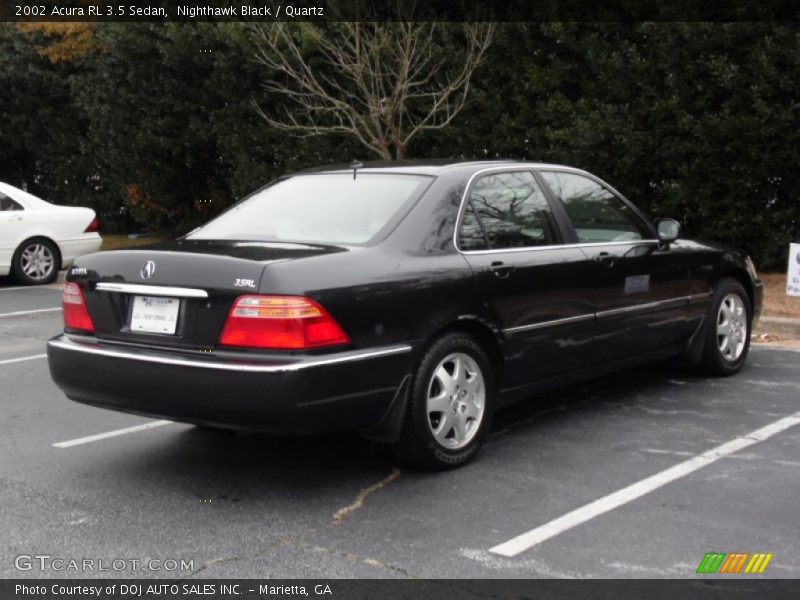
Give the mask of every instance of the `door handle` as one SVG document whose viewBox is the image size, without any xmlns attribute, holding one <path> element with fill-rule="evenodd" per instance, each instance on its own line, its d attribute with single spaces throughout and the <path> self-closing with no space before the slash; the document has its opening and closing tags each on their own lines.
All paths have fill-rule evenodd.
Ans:
<svg viewBox="0 0 800 600">
<path fill-rule="evenodd" d="M 22 221 L 23 219 L 24 218 L 20 215 L 12 215 L 7 218 L 7 222 L 18 221 Z"/>
<path fill-rule="evenodd" d="M 508 277 L 516 268 L 516 267 L 510 265 L 506 265 L 500 261 L 496 261 L 491 263 L 490 267 L 485 267 L 484 271 L 490 272 L 499 279 L 504 279 Z"/>
<path fill-rule="evenodd" d="M 610 268 L 614 266 L 618 257 L 607 252 L 604 251 L 597 254 L 595 258 L 595 261 L 604 266 Z"/>
</svg>

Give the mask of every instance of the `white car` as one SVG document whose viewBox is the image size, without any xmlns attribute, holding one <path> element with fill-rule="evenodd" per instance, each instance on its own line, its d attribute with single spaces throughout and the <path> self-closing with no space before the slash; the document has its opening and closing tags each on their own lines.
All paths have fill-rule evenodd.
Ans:
<svg viewBox="0 0 800 600">
<path fill-rule="evenodd" d="M 0 276 L 11 274 L 21 283 L 30 285 L 50 283 L 56 278 L 59 270 L 70 266 L 77 256 L 97 251 L 102 243 L 95 211 L 82 207 L 70 207 L 54 205 L 13 186 L 0 182 Z"/>
</svg>

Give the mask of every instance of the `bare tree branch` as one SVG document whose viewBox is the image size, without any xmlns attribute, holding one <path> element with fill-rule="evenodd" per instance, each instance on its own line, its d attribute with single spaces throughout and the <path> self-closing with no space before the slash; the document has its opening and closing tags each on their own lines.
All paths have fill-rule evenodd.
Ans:
<svg viewBox="0 0 800 600">
<path fill-rule="evenodd" d="M 280 96 L 285 103 L 283 107 L 266 109 L 256 104 L 257 112 L 270 126 L 303 137 L 336 133 L 350 136 L 383 159 L 402 158 L 410 141 L 422 131 L 447 127 L 465 106 L 474 72 L 482 62 L 492 39 L 494 27 L 491 23 L 472 23 L 463 25 L 465 43 L 460 53 L 436 44 L 439 23 L 405 20 L 393 22 L 344 22 L 321 25 L 309 23 L 254 24 L 251 29 L 256 48 L 256 59 L 269 73 L 262 87 L 268 92 Z"/>
</svg>

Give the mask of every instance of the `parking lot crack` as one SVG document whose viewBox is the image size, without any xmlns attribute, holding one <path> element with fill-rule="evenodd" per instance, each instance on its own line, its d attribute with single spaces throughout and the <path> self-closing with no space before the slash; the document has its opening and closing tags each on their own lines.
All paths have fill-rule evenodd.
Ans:
<svg viewBox="0 0 800 600">
<path fill-rule="evenodd" d="M 368 487 L 362 489 L 359 493 L 354 502 L 337 510 L 334 515 L 330 525 L 333 527 L 340 525 L 350 514 L 362 508 L 368 496 L 385 488 L 398 478 L 401 474 L 401 470 L 395 467 L 389 475 L 379 482 Z"/>
<path fill-rule="evenodd" d="M 320 554 L 328 554 L 338 556 L 352 561 L 356 561 L 374 567 L 385 569 L 410 579 L 417 579 L 418 577 L 407 570 L 401 567 L 373 558 L 346 551 L 339 550 L 320 546 L 315 546 L 305 542 L 300 542 L 299 546 L 313 551 Z"/>
<path fill-rule="evenodd" d="M 262 548 L 255 552 L 237 556 L 224 557 L 209 559 L 200 567 L 190 573 L 189 577 L 195 577 L 200 573 L 222 564 L 239 561 L 259 558 L 267 555 L 271 552 L 287 546 L 302 547 L 308 546 L 303 540 L 304 537 L 312 535 L 318 528 L 308 528 L 289 536 L 283 537 L 266 547 Z"/>
</svg>

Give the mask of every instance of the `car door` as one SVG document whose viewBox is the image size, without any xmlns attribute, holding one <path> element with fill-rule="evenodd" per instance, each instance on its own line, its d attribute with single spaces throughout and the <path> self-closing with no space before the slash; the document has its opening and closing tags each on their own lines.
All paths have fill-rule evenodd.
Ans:
<svg viewBox="0 0 800 600">
<path fill-rule="evenodd" d="M 597 364 L 639 355 L 644 352 L 664 350 L 684 339 L 687 326 L 688 276 L 680 255 L 658 241 L 654 229 L 634 207 L 602 182 L 585 174 L 562 170 L 542 170 L 541 174 L 548 187 L 561 203 L 572 224 L 578 247 L 592 263 L 592 279 L 594 283 L 597 336 L 592 345 L 591 362 Z"/>
<path fill-rule="evenodd" d="M 491 318 L 503 332 L 507 365 L 503 384 L 510 388 L 545 379 L 581 368 L 584 363 L 583 350 L 593 331 L 593 293 L 589 281 L 594 265 L 578 248 L 564 244 L 564 224 L 557 219 L 550 201 L 532 171 L 516 167 L 486 170 L 474 176 L 465 196 L 459 227 L 458 246 L 472 269 L 480 290 L 482 302 Z"/>
<path fill-rule="evenodd" d="M 10 267 L 14 251 L 16 250 L 15 244 L 19 237 L 24 225 L 25 216 L 24 207 L 9 196 L 0 191 L 0 273 L 7 273 Z"/>
</svg>

